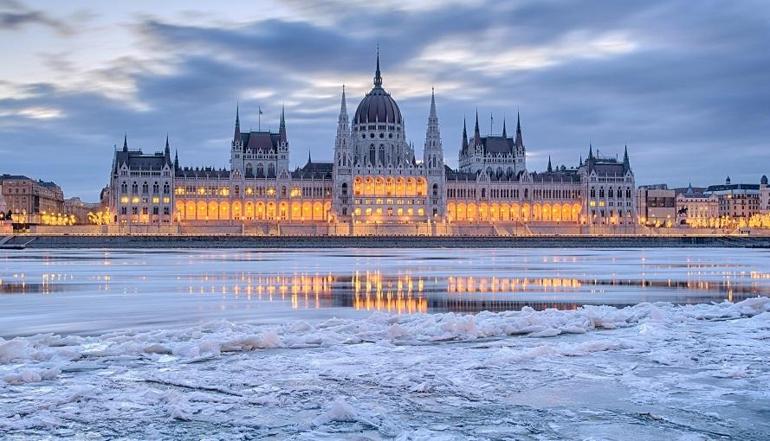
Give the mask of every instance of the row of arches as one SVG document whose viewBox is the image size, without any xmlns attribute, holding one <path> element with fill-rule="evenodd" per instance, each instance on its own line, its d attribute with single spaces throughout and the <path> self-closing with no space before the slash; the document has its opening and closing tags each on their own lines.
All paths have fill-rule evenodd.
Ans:
<svg viewBox="0 0 770 441">
<path fill-rule="evenodd" d="M 447 205 L 447 216 L 450 221 L 469 222 L 477 221 L 484 222 L 502 222 L 506 221 L 535 222 L 542 221 L 565 222 L 579 222 L 582 208 L 580 204 L 574 203 L 548 203 L 542 204 L 538 203 L 532 204 L 526 203 L 520 204 L 494 203 L 490 204 L 470 202 L 455 202 L 449 201 Z"/>
<path fill-rule="evenodd" d="M 355 196 L 361 196 L 370 197 L 374 196 L 397 197 L 406 197 L 425 196 L 427 192 L 427 182 L 425 178 L 421 177 L 414 178 L 410 177 L 405 178 L 401 177 L 356 177 L 353 181 L 353 191 Z"/>
<path fill-rule="evenodd" d="M 328 221 L 331 208 L 331 202 L 317 201 L 287 201 L 275 202 L 231 201 L 223 200 L 196 201 L 190 200 L 186 201 L 178 200 L 176 206 L 176 216 L 178 221 L 226 221 L 267 220 L 314 221 Z"/>
</svg>

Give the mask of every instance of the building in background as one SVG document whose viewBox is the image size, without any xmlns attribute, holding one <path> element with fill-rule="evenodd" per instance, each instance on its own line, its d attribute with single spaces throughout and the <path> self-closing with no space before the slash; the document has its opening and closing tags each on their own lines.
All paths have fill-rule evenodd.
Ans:
<svg viewBox="0 0 770 441">
<path fill-rule="evenodd" d="M 747 219 L 755 215 L 760 213 L 760 184 L 732 184 L 729 175 L 726 179 L 725 184 L 709 186 L 704 192 L 705 195 L 718 197 L 719 201 L 719 216 L 730 218 L 742 218 Z"/>
<path fill-rule="evenodd" d="M 717 196 L 712 194 L 708 196 L 704 194 L 705 188 L 695 188 L 691 185 L 683 189 L 675 189 L 676 195 L 676 225 L 685 225 L 693 227 L 719 227 L 719 200 Z"/>
<path fill-rule="evenodd" d="M 94 223 L 92 220 L 94 214 L 100 212 L 102 208 L 101 203 L 90 203 L 84 202 L 78 197 L 73 197 L 64 200 L 64 214 L 71 218 L 74 217 L 74 224 L 89 224 Z"/>
<path fill-rule="evenodd" d="M 658 227 L 671 227 L 675 225 L 677 220 L 676 193 L 674 189 L 668 189 L 667 184 L 657 184 L 640 186 L 637 193 L 638 211 L 640 218 L 640 223 L 644 225 Z"/>
<path fill-rule="evenodd" d="M 58 216 L 64 214 L 64 200 L 63 193 L 60 187 L 54 183 L 40 180 L 34 180 L 26 176 L 3 174 L 0 178 L 2 186 L 2 195 L 8 210 L 12 213 L 14 222 L 18 223 L 33 224 L 45 223 L 49 215 Z"/>
<path fill-rule="evenodd" d="M 763 215 L 770 215 L 770 187 L 768 184 L 768 177 L 765 175 L 763 175 L 760 181 L 760 213 Z"/>
</svg>

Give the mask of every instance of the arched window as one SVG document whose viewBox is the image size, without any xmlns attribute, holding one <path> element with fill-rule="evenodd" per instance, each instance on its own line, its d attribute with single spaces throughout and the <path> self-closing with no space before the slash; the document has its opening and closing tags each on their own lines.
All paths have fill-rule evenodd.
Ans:
<svg viewBox="0 0 770 441">
<path fill-rule="evenodd" d="M 138 192 L 138 184 L 137 182 L 133 182 L 132 185 L 132 192 L 133 194 L 137 194 Z"/>
<path fill-rule="evenodd" d="M 265 169 L 263 164 L 262 163 L 258 163 L 256 169 L 256 177 L 260 178 L 264 178 L 265 176 Z"/>
<path fill-rule="evenodd" d="M 153 190 L 153 194 L 158 194 L 160 190 L 160 187 L 157 181 L 153 185 L 152 192 Z"/>
<path fill-rule="evenodd" d="M 432 193 L 433 197 L 438 197 L 438 186 L 435 182 L 432 187 Z"/>
<path fill-rule="evenodd" d="M 590 190 L 590 196 L 591 198 L 595 198 L 596 196 L 596 190 L 593 186 Z"/>
<path fill-rule="evenodd" d="M 341 188 L 341 195 L 343 196 L 347 196 L 348 194 L 348 187 L 347 183 L 342 183 Z"/>
<path fill-rule="evenodd" d="M 163 190 L 163 194 L 169 194 L 170 192 L 170 187 L 168 183 L 164 183 Z"/>
<path fill-rule="evenodd" d="M 275 165 L 272 163 L 271 162 L 268 166 L 267 175 L 268 178 L 273 178 L 276 176 Z"/>
<path fill-rule="evenodd" d="M 610 187 L 608 190 L 608 196 L 609 198 L 613 198 L 614 196 L 614 192 L 613 188 Z"/>
<path fill-rule="evenodd" d="M 605 192 L 603 187 L 602 186 L 599 190 L 599 196 L 600 198 L 604 198 L 605 196 Z"/>
<path fill-rule="evenodd" d="M 247 163 L 245 169 L 245 176 L 248 178 L 252 178 L 254 177 L 252 164 L 251 163 Z"/>
<path fill-rule="evenodd" d="M 128 191 L 128 186 L 126 182 L 122 182 L 121 185 L 121 193 L 127 193 Z"/>
<path fill-rule="evenodd" d="M 370 145 L 369 156 L 369 161 L 370 165 L 374 165 L 376 160 L 376 150 L 374 144 L 372 144 Z"/>
</svg>

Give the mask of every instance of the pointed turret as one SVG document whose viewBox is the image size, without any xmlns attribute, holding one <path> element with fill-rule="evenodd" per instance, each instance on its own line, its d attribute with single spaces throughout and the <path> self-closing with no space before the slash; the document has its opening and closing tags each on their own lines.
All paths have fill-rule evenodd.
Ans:
<svg viewBox="0 0 770 441">
<path fill-rule="evenodd" d="M 476 110 L 475 118 L 474 139 L 474 146 L 477 146 L 481 144 L 481 140 L 480 133 L 478 117 L 478 110 Z"/>
<path fill-rule="evenodd" d="M 628 153 L 627 144 L 624 148 L 624 150 L 623 165 L 625 170 L 630 170 L 630 161 Z"/>
<path fill-rule="evenodd" d="M 171 158 L 169 142 L 168 133 L 166 136 L 164 152 L 164 158 L 166 162 L 170 165 L 171 165 Z"/>
<path fill-rule="evenodd" d="M 502 136 L 503 138 L 507 138 L 506 121 L 504 117 L 503 123 Z"/>
<path fill-rule="evenodd" d="M 520 121 L 520 115 L 517 111 L 517 124 L 515 140 L 515 147 L 520 150 L 524 148 L 523 139 Z"/>
<path fill-rule="evenodd" d="M 338 124 L 335 142 L 335 159 L 338 166 L 348 166 L 349 156 L 349 152 L 347 151 L 350 134 L 350 126 L 348 120 L 346 101 L 346 94 L 345 87 L 343 84 L 341 97 L 340 112 L 338 118 Z"/>
<path fill-rule="evenodd" d="M 594 159 L 594 157 L 592 147 L 592 143 L 589 143 L 589 149 L 588 160 L 590 161 Z"/>
<path fill-rule="evenodd" d="M 342 94 L 341 99 L 340 112 L 338 117 L 337 140 L 339 146 L 339 141 L 348 136 L 350 126 L 349 126 L 347 110 L 346 103 L 346 96 L 345 87 L 343 84 L 342 89 Z"/>
<path fill-rule="evenodd" d="M 241 135 L 240 129 L 239 112 L 239 104 L 237 104 L 236 107 L 236 118 L 235 123 L 234 136 L 233 141 L 237 143 L 240 139 Z"/>
<path fill-rule="evenodd" d="M 431 95 L 431 99 L 430 108 L 426 132 L 426 137 L 423 158 L 423 162 L 430 168 L 435 168 L 443 167 L 443 154 L 435 100 L 435 93 L 432 88 Z"/>
<path fill-rule="evenodd" d="M 307 164 L 310 165 L 312 163 L 311 152 L 309 148 L 308 151 L 308 155 Z"/>
<path fill-rule="evenodd" d="M 179 168 L 178 151 L 176 150 L 175 149 L 174 167 L 175 170 L 178 170 Z"/>
<path fill-rule="evenodd" d="M 377 46 L 376 68 L 374 79 L 373 83 L 375 87 L 381 87 L 382 85 L 382 79 L 380 69 L 380 67 L 379 46 Z"/>
<path fill-rule="evenodd" d="M 127 138 L 127 134 L 125 132 L 124 135 L 124 141 L 123 146 L 122 148 L 123 152 L 128 152 Z"/>
<path fill-rule="evenodd" d="M 462 144 L 461 145 L 461 153 L 463 153 L 467 152 L 468 146 L 468 139 L 467 135 L 466 120 L 464 116 L 463 121 Z"/>
<path fill-rule="evenodd" d="M 283 105 L 282 106 L 280 118 L 279 135 L 280 142 L 285 143 L 287 142 L 287 136 L 285 122 L 285 109 Z"/>
<path fill-rule="evenodd" d="M 553 169 L 550 154 L 548 158 L 547 171 L 548 173 L 552 173 L 553 171 Z"/>
</svg>

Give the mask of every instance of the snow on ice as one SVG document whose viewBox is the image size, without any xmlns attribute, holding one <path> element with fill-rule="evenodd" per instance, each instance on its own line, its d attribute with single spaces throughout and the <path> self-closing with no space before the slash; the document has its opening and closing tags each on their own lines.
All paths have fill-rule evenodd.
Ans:
<svg viewBox="0 0 770 441">
<path fill-rule="evenodd" d="M 570 311 L 526 309 L 502 313 L 393 315 L 378 313 L 364 319 L 332 319 L 320 322 L 290 321 L 281 325 L 265 326 L 219 321 L 186 329 L 114 332 L 90 337 L 45 334 L 0 340 L 0 432 L 13 439 L 39 439 L 80 434 L 92 438 L 160 439 L 177 437 L 244 439 L 267 437 L 302 439 L 626 439 L 630 432 L 638 439 L 769 439 L 770 427 L 765 414 L 770 402 L 770 299 L 761 296 L 736 303 L 684 305 L 642 303 L 631 307 L 587 306 Z"/>
</svg>

